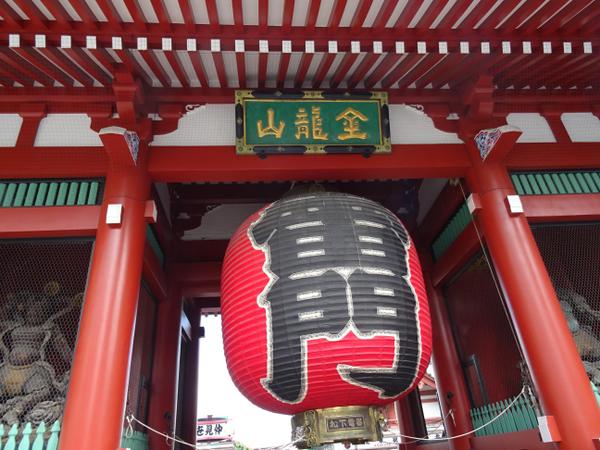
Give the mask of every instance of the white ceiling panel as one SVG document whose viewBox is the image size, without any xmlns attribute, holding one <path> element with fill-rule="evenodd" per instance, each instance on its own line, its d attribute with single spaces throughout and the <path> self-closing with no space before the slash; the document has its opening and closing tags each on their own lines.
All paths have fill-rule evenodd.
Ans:
<svg viewBox="0 0 600 450">
<path fill-rule="evenodd" d="M 157 14 L 152 5 L 150 0 L 136 0 L 140 8 L 147 23 L 157 23 L 159 22 Z"/>
<path fill-rule="evenodd" d="M 348 0 L 343 14 L 340 21 L 340 27 L 349 27 L 355 14 L 358 9 L 361 0 Z"/>
<path fill-rule="evenodd" d="M 316 25 L 318 27 L 327 27 L 329 23 L 330 18 L 332 14 L 333 8 L 336 0 L 322 0 L 320 6 L 319 12 L 317 16 Z"/>
<path fill-rule="evenodd" d="M 246 52 L 246 82 L 249 88 L 258 88 L 258 69 L 259 61 L 258 52 L 250 51 L 252 52 Z"/>
<path fill-rule="evenodd" d="M 124 0 L 111 0 L 114 6 L 116 11 L 120 18 L 122 22 L 133 22 L 133 19 L 127 7 L 124 2 Z"/>
<path fill-rule="evenodd" d="M 258 0 L 243 0 L 242 4 L 243 6 L 243 17 L 244 25 L 258 25 L 259 21 L 259 14 L 258 10 L 259 6 L 258 4 Z"/>
<path fill-rule="evenodd" d="M 223 58 L 228 86 L 231 87 L 239 88 L 239 80 L 236 61 L 235 53 L 231 51 L 223 51 Z"/>
<path fill-rule="evenodd" d="M 217 0 L 216 2 L 218 15 L 219 19 L 219 23 L 222 25 L 234 25 L 234 20 L 232 4 L 231 0 Z"/>
<path fill-rule="evenodd" d="M 20 115 L 16 114 L 0 114 L 0 147 L 14 147 L 16 144 L 22 123 L 23 119 Z"/>
<path fill-rule="evenodd" d="M 363 24 L 364 27 L 372 27 L 375 20 L 379 12 L 383 7 L 386 0 L 374 0 L 368 13 Z"/>
<path fill-rule="evenodd" d="M 347 88 L 347 82 L 349 78 L 359 66 L 362 62 L 364 58 L 366 55 L 366 53 L 360 53 L 355 61 L 351 66 L 346 74 L 344 74 L 344 77 L 341 82 L 340 85 L 341 88 Z"/>
<path fill-rule="evenodd" d="M 278 70 L 279 68 L 279 64 L 281 56 L 280 52 L 269 53 L 267 67 L 267 72 L 266 87 L 272 88 L 276 87 Z"/>
<path fill-rule="evenodd" d="M 282 26 L 283 22 L 284 0 L 269 0 L 268 23 L 269 26 Z"/>
<path fill-rule="evenodd" d="M 310 0 L 296 0 L 294 4 L 294 10 L 292 20 L 292 26 L 304 26 L 307 20 L 309 7 L 310 5 Z"/>
<path fill-rule="evenodd" d="M 189 2 L 194 18 L 195 23 L 200 24 L 208 24 L 209 22 L 208 13 L 206 5 L 205 0 L 197 0 Z"/>
<path fill-rule="evenodd" d="M 324 88 L 328 88 L 331 87 L 330 84 L 332 78 L 335 74 L 342 60 L 343 60 L 344 54 L 340 53 L 338 53 L 334 59 L 321 86 Z"/>
<path fill-rule="evenodd" d="M 456 4 L 457 0 L 450 0 L 441 11 L 437 18 L 435 18 L 430 27 L 430 28 L 435 29 L 438 25 L 444 18 L 454 5 Z"/>
<path fill-rule="evenodd" d="M 408 26 L 408 28 L 414 28 L 429 8 L 429 7 L 433 2 L 435 0 L 425 0 L 421 6 L 417 11 L 410 22 Z"/>
<path fill-rule="evenodd" d="M 182 68 L 187 76 L 191 87 L 200 87 L 200 83 L 193 67 L 191 60 L 187 51 L 177 50 L 176 52 Z"/>
<path fill-rule="evenodd" d="M 211 52 L 207 51 L 200 51 L 200 56 L 204 67 L 206 72 L 207 82 L 208 80 L 209 87 L 220 87 L 218 76 L 214 62 L 214 60 Z"/>
<path fill-rule="evenodd" d="M 164 54 L 163 50 L 152 50 L 158 62 L 169 77 L 171 87 L 182 87 L 181 83 L 178 79 L 172 67 Z"/>
<path fill-rule="evenodd" d="M 5 0 L 5 1 L 21 18 L 25 20 L 28 20 L 29 18 L 19 7 L 13 0 Z"/>
<path fill-rule="evenodd" d="M 394 10 L 390 16 L 385 26 L 388 28 L 393 28 L 400 15 L 408 3 L 409 0 L 400 0 L 396 6 Z"/>
<path fill-rule="evenodd" d="M 130 52 L 132 56 L 136 59 L 136 61 L 144 71 L 150 78 L 152 82 L 152 87 L 160 87 L 161 83 L 160 82 L 154 73 L 148 65 L 144 59 L 139 53 L 139 51 L 135 50 L 131 50 Z"/>
<path fill-rule="evenodd" d="M 480 1 L 481 0 L 472 0 L 472 2 L 465 12 L 463 14 L 455 23 L 452 27 L 454 29 L 460 26 L 460 25 L 468 16 L 473 9 L 477 6 Z"/>
<path fill-rule="evenodd" d="M 71 20 L 77 21 L 81 21 L 82 20 L 77 13 L 70 3 L 66 0 L 59 0 L 60 3 L 69 16 Z"/>
<path fill-rule="evenodd" d="M 324 53 L 320 52 L 315 53 L 307 72 L 304 80 L 303 87 L 307 88 L 312 86 L 312 83 L 317 71 L 322 59 L 323 59 Z"/>
<path fill-rule="evenodd" d="M 291 54 L 287 73 L 285 79 L 284 87 L 289 88 L 293 88 L 295 77 L 302 57 L 302 53 L 295 52 Z"/>
<path fill-rule="evenodd" d="M 98 21 L 104 22 L 108 22 L 106 17 L 103 13 L 101 9 L 98 5 L 96 0 L 85 0 L 89 8 L 94 15 Z M 77 0 L 72 0 L 75 1 Z"/>
<path fill-rule="evenodd" d="M 163 4 L 166 9 L 171 22 L 172 23 L 185 23 L 183 13 L 179 6 L 179 2 L 175 1 L 164 1 Z"/>
</svg>

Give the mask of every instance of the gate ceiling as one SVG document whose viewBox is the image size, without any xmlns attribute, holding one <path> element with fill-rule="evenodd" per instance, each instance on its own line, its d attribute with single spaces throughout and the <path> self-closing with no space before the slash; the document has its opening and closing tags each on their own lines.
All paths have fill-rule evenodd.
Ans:
<svg viewBox="0 0 600 450">
<path fill-rule="evenodd" d="M 381 88 L 400 95 L 411 92 L 448 93 L 479 74 L 491 74 L 498 91 L 531 93 L 551 90 L 596 91 L 599 87 L 600 6 L 597 0 L 474 0 L 81 0 L 7 0 L 0 3 L 0 82 L 6 90 L 44 87 L 50 90 L 86 87 L 88 95 L 105 95 L 115 75 L 115 63 L 121 63 L 147 87 L 162 88 L 161 95 L 184 95 L 186 89 L 196 88 L 231 98 L 228 89 L 240 87 L 369 88 Z"/>
</svg>

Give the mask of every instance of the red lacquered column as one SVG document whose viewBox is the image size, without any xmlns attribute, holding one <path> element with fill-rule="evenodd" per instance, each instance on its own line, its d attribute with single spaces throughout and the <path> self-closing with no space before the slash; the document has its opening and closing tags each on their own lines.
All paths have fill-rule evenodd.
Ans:
<svg viewBox="0 0 600 450">
<path fill-rule="evenodd" d="M 450 437 L 459 435 L 473 430 L 470 415 L 470 407 L 461 364 L 457 353 L 444 299 L 438 289 L 434 288 L 426 273 L 426 281 L 432 326 L 433 346 L 432 361 L 435 374 L 436 386 L 439 395 L 442 413 L 447 436 Z M 470 450 L 469 435 L 456 439 L 449 440 L 450 449 L 457 450 Z"/>
<path fill-rule="evenodd" d="M 554 417 L 562 438 L 558 448 L 572 450 L 592 450 L 596 448 L 592 440 L 600 438 L 600 412 L 578 353 L 543 261 L 526 218 L 523 214 L 510 214 L 506 197 L 515 193 L 506 168 L 499 162 L 482 162 L 475 157 L 467 180 L 472 192 L 478 193 L 481 208 L 476 213 L 477 222 L 483 232 L 503 290 L 508 301 L 508 306 L 545 415 Z"/>
<path fill-rule="evenodd" d="M 149 192 L 150 183 L 146 173 L 144 161 L 140 160 L 137 165 L 131 164 L 113 163 L 107 175 L 101 216 L 98 227 L 73 363 L 60 440 L 60 450 L 114 450 L 120 447 L 132 339 L 139 291 L 145 240 L 145 226 L 144 211 Z M 127 145 L 122 135 L 112 133 L 102 136 L 108 154 L 119 153 L 122 157 L 127 151 Z M 106 212 L 109 204 L 122 204 L 122 214 L 120 223 L 108 225 Z"/>
</svg>

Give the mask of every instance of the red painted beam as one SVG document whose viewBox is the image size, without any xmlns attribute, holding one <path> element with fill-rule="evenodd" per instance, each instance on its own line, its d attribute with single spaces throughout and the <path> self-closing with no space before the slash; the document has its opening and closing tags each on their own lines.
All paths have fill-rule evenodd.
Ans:
<svg viewBox="0 0 600 450">
<path fill-rule="evenodd" d="M 365 87 L 370 88 L 372 87 L 388 73 L 405 55 L 393 53 L 389 53 L 384 57 L 376 68 L 371 73 L 368 78 L 364 81 Z M 407 55 L 405 59 L 409 57 L 413 60 L 417 55 Z M 354 74 L 351 78 L 352 82 L 357 81 Z M 362 69 L 364 68 L 360 67 L 356 71 Z"/>
<path fill-rule="evenodd" d="M 312 83 L 313 88 L 317 89 L 320 87 L 328 73 L 335 58 L 337 54 L 330 53 L 326 53 L 322 58 L 319 65 Z"/>
<path fill-rule="evenodd" d="M 443 254 L 437 262 L 432 266 L 431 273 L 431 279 L 434 287 L 442 286 L 446 282 L 458 271 L 463 268 L 466 263 L 481 249 L 481 244 L 478 237 L 477 231 L 472 221 L 463 231 L 453 243 Z"/>
<path fill-rule="evenodd" d="M 426 30 L 428 30 L 432 24 L 446 6 L 449 0 L 439 0 L 431 3 L 423 15 L 416 24 L 415 28 Z"/>
<path fill-rule="evenodd" d="M 291 55 L 290 53 L 281 53 L 278 69 L 277 76 L 277 80 L 276 84 L 278 88 L 283 88 L 285 84 L 287 74 L 289 66 Z M 245 76 L 245 71 L 244 74 Z"/>
<path fill-rule="evenodd" d="M 150 245 L 146 241 L 144 252 L 144 256 L 142 274 L 144 281 L 148 283 L 152 292 L 159 302 L 167 301 L 167 277 L 156 256 Z"/>
<path fill-rule="evenodd" d="M 217 31 L 221 28 L 218 15 L 218 11 L 215 0 L 206 0 L 207 14 L 208 12 L 210 28 L 213 32 Z"/>
<path fill-rule="evenodd" d="M 347 52 L 344 56 L 332 78 L 330 83 L 330 87 L 334 89 L 338 87 L 341 82 L 349 72 L 352 66 L 360 54 L 356 53 L 351 53 Z"/>
<path fill-rule="evenodd" d="M 200 84 L 203 89 L 209 87 L 205 69 L 200 55 L 198 51 L 188 53 L 195 73 Z"/>
<path fill-rule="evenodd" d="M 96 28 L 98 22 L 95 16 L 87 4 L 86 0 L 71 0 L 70 3 L 73 8 L 82 21 L 86 26 L 86 28 L 90 29 Z"/>
<path fill-rule="evenodd" d="M 356 87 L 359 82 L 363 80 L 366 74 L 373 66 L 380 57 L 380 54 L 367 53 L 354 72 L 349 78 L 347 82 L 348 89 L 352 89 Z"/>
<path fill-rule="evenodd" d="M 221 52 L 211 52 L 217 73 L 219 84 L 221 88 L 225 88 L 229 87 L 227 79 L 223 56 Z"/>
<path fill-rule="evenodd" d="M 13 27 L 17 30 L 23 27 L 23 19 L 7 4 L 0 2 L 0 14 L 4 20 L 0 25 L 6 26 L 7 24 Z"/>
<path fill-rule="evenodd" d="M 381 83 L 384 89 L 390 87 L 397 81 L 402 77 L 413 70 L 425 59 L 425 55 L 412 53 L 407 55 L 399 64 L 386 75 L 383 79 Z"/>
<path fill-rule="evenodd" d="M 52 79 L 21 57 L 17 55 L 9 49 L 0 47 L 0 61 L 11 68 L 18 73 L 20 73 L 48 87 L 52 87 L 54 83 Z"/>
<path fill-rule="evenodd" d="M 192 0 L 177 0 L 183 17 L 184 23 L 189 31 L 193 31 L 195 27 L 195 20 L 193 12 L 190 5 L 189 1 L 194 1 Z"/>
<path fill-rule="evenodd" d="M 235 52 L 236 62 L 236 66 L 238 77 L 238 83 L 240 88 L 245 88 L 247 83 L 246 80 L 245 52 Z M 283 53 L 280 62 L 280 71 L 282 62 L 285 58 Z M 289 62 L 289 54 L 288 59 Z"/>
<path fill-rule="evenodd" d="M 528 0 L 521 5 L 498 29 L 504 32 L 510 32 L 514 30 L 526 19 L 541 6 L 544 0 Z"/>
<path fill-rule="evenodd" d="M 102 147 L 34 147 L 30 148 L 4 148 L 0 149 L 0 178 L 10 179 L 45 178 L 62 178 L 101 177 L 105 176 L 108 165 L 106 154 Z"/>
<path fill-rule="evenodd" d="M 338 28 L 345 9 L 346 8 L 347 0 L 335 0 L 332 7 L 328 23 L 328 28 L 334 29 Z"/>
<path fill-rule="evenodd" d="M 295 0 L 285 0 L 282 21 L 282 28 L 288 31 L 291 29 L 294 9 L 295 4 Z"/>
<path fill-rule="evenodd" d="M 138 52 L 142 57 L 151 70 L 159 81 L 163 87 L 171 87 L 170 79 L 166 71 L 162 66 L 158 60 L 154 52 L 156 50 L 142 50 Z"/>
<path fill-rule="evenodd" d="M 116 31 L 122 30 L 123 26 L 122 21 L 111 0 L 97 0 L 97 3 L 105 17 L 107 18 L 109 26 Z M 132 24 L 128 24 L 129 28 Z M 79 0 L 84 1 L 86 0 Z"/>
<path fill-rule="evenodd" d="M 533 31 L 540 33 L 554 33 L 567 23 L 574 17 L 584 8 L 590 3 L 594 3 L 594 1 L 588 0 L 573 0 L 565 6 L 541 26 Z"/>
<path fill-rule="evenodd" d="M 176 77 L 183 88 L 184 87 L 190 87 L 187 77 L 183 69 L 181 64 L 179 55 L 175 52 L 171 51 L 165 51 L 164 54 L 169 64 L 175 73 Z"/>
<path fill-rule="evenodd" d="M 267 53 L 259 53 L 258 72 L 258 88 L 264 88 L 266 83 L 267 71 L 268 60 L 269 54 Z M 222 87 L 226 87 L 223 84 Z"/>
<path fill-rule="evenodd" d="M 243 11 L 243 4 L 242 0 L 232 0 L 232 5 L 234 21 L 234 25 L 239 32 L 242 32 L 244 28 Z"/>
<path fill-rule="evenodd" d="M 109 86 L 111 83 L 111 79 L 81 48 L 68 48 L 64 50 L 68 56 L 73 60 L 89 74 L 102 84 L 105 86 Z"/>
<path fill-rule="evenodd" d="M 600 152 L 597 151 L 598 143 L 568 143 L 564 144 L 560 143 L 552 144 L 526 143 L 516 143 L 513 151 L 508 154 L 506 161 L 506 165 L 509 170 L 573 169 L 591 169 L 600 167 Z"/>
<path fill-rule="evenodd" d="M 569 222 L 592 221 L 600 220 L 600 194 L 572 194 L 570 195 L 542 195 L 522 196 L 520 197 L 523 204 L 524 212 L 530 222 Z"/>
<path fill-rule="evenodd" d="M 299 88 L 303 85 L 308 70 L 312 61 L 314 54 L 310 53 L 303 53 L 296 74 L 294 81 L 294 87 Z"/>
<path fill-rule="evenodd" d="M 425 0 L 412 0 L 414 1 L 407 2 L 403 9 L 394 26 L 394 30 L 405 30 L 413 19 L 416 14 L 423 4 Z"/>
<path fill-rule="evenodd" d="M 15 4 L 26 14 L 29 19 L 29 21 L 33 24 L 40 30 L 44 30 L 48 28 L 47 24 L 49 21 L 36 5 L 30 0 L 15 0 Z"/>
<path fill-rule="evenodd" d="M 270 181 L 346 179 L 351 180 L 420 178 L 429 177 L 461 177 L 469 166 L 463 144 L 449 145 L 394 145 L 392 153 L 388 155 L 375 155 L 367 159 L 359 155 L 283 155 L 279 157 L 269 157 L 263 160 L 253 156 L 244 157 L 236 156 L 234 146 L 201 147 L 201 151 L 194 147 L 153 147 L 149 161 L 149 172 L 155 181 L 197 181 L 201 182 L 214 181 Z"/>
<path fill-rule="evenodd" d="M 459 208 L 465 201 L 460 187 L 447 183 L 442 190 L 433 204 L 426 216 L 421 223 L 415 235 L 415 239 L 418 240 L 418 244 L 424 248 L 428 248 L 446 225 Z"/>
<path fill-rule="evenodd" d="M 354 13 L 350 27 L 354 33 L 359 31 L 362 27 L 366 19 L 370 9 L 373 4 L 373 0 L 363 0 L 360 4 L 358 8 Z"/>
<path fill-rule="evenodd" d="M 91 87 L 93 84 L 93 79 L 77 66 L 66 56 L 58 49 L 53 47 L 40 49 L 39 50 L 42 54 L 72 78 L 85 86 Z"/>
<path fill-rule="evenodd" d="M 310 0 L 310 4 L 308 8 L 308 12 L 305 26 L 310 32 L 314 32 L 317 19 L 321 3 L 321 0 Z"/>
<path fill-rule="evenodd" d="M 50 78 L 56 80 L 64 86 L 67 87 L 73 86 L 73 80 L 52 64 L 34 48 L 11 48 L 12 51 L 17 54 Z"/>
<path fill-rule="evenodd" d="M 399 81 L 398 88 L 400 89 L 407 88 L 413 83 L 417 81 L 426 74 L 442 60 L 446 55 L 433 54 L 429 54 L 424 57 L 412 71 L 405 76 Z"/>
<path fill-rule="evenodd" d="M 259 14 L 259 28 L 262 32 L 266 32 L 268 24 L 269 6 L 269 0 L 259 0 L 258 8 Z"/>
<path fill-rule="evenodd" d="M 558 11 L 567 4 L 562 0 L 549 0 L 547 3 L 526 20 L 520 28 L 527 34 L 534 32 L 540 25 L 544 23 L 557 13 Z"/>
<path fill-rule="evenodd" d="M 0 208 L 0 238 L 5 239 L 43 237 L 95 236 L 100 214 L 101 206 L 66 206 L 62 207 L 52 207 Z"/>
</svg>

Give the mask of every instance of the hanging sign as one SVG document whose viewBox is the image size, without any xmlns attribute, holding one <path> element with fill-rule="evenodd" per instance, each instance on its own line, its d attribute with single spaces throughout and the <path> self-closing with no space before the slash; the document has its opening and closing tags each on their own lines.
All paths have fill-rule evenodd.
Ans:
<svg viewBox="0 0 600 450">
<path fill-rule="evenodd" d="M 236 149 L 238 154 L 257 154 L 262 157 L 271 154 L 337 153 L 358 153 L 367 156 L 373 153 L 389 153 L 391 149 L 389 134 L 389 122 L 387 100 L 387 94 L 382 92 L 357 94 L 329 93 L 322 91 L 302 91 L 285 94 L 280 92 L 268 93 L 253 91 L 236 91 Z"/>
<path fill-rule="evenodd" d="M 197 442 L 205 441 L 226 440 L 232 441 L 233 432 L 232 423 L 226 418 L 220 418 L 208 417 L 206 418 L 201 418 L 197 420 L 196 434 L 197 438 Z"/>
</svg>

